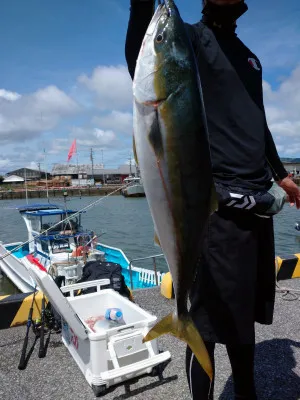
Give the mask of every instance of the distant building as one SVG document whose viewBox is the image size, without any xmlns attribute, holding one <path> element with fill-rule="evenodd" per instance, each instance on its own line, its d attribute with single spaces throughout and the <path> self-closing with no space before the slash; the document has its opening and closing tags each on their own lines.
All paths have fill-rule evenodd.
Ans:
<svg viewBox="0 0 300 400">
<path fill-rule="evenodd" d="M 4 184 L 10 183 L 11 184 L 20 183 L 24 183 L 24 178 L 21 177 L 16 175 L 11 175 L 7 177 L 1 182 Z"/>
<path fill-rule="evenodd" d="M 108 183 L 122 183 L 124 179 L 130 175 L 130 168 L 132 175 L 136 173 L 136 166 L 122 165 L 116 169 L 105 169 L 102 164 L 95 164 L 92 171 L 92 165 L 85 165 L 63 164 L 54 164 L 52 171 L 52 176 L 55 177 L 61 177 L 61 176 L 72 179 L 73 184 L 79 180 L 81 181 L 80 184 L 83 185 L 85 181 L 87 184 L 94 179 L 95 182 Z"/>
<path fill-rule="evenodd" d="M 34 180 L 32 181 L 42 179 L 46 177 L 46 172 L 43 171 L 26 168 L 21 168 L 16 170 L 8 172 L 5 176 L 8 177 L 14 175 L 21 177 L 25 180 L 25 177 L 27 181 Z M 50 174 L 47 175 L 50 176 Z"/>
</svg>

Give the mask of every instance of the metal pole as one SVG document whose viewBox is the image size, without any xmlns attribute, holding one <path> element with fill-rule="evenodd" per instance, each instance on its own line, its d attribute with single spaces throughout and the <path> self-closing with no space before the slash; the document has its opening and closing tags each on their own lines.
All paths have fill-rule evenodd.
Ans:
<svg viewBox="0 0 300 400">
<path fill-rule="evenodd" d="M 155 274 L 155 281 L 157 287 L 158 285 L 158 278 L 157 274 L 156 261 L 155 257 L 153 257 L 153 266 Z"/>
<path fill-rule="evenodd" d="M 76 151 L 77 165 L 78 179 L 78 185 L 80 189 L 81 184 L 80 183 L 80 177 L 79 172 L 81 171 L 79 171 L 78 156 L 77 148 L 76 146 Z"/>
<path fill-rule="evenodd" d="M 91 158 L 92 170 L 92 177 L 93 181 L 95 181 L 94 176 L 94 165 L 93 154 L 93 150 L 91 147 L 90 160 Z"/>
<path fill-rule="evenodd" d="M 103 149 L 101 150 L 102 154 L 102 161 L 103 175 L 103 186 L 105 184 L 104 171 L 104 162 L 103 153 Z"/>
<path fill-rule="evenodd" d="M 46 174 L 46 190 L 48 202 L 49 202 L 49 198 L 48 185 L 48 167 L 46 161 L 46 153 L 44 148 L 44 159 Z"/>
<path fill-rule="evenodd" d="M 26 198 L 26 202 L 28 205 L 28 198 L 27 185 L 27 181 L 26 166 L 24 170 L 25 185 Z"/>
<path fill-rule="evenodd" d="M 130 276 L 130 280 L 131 290 L 133 290 L 133 286 L 132 271 L 132 262 L 129 263 Z"/>
</svg>

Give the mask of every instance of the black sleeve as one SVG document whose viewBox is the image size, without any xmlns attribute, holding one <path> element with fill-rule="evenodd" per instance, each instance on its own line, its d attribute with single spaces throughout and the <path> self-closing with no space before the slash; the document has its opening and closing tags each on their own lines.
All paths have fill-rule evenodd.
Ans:
<svg viewBox="0 0 300 400">
<path fill-rule="evenodd" d="M 133 80 L 137 60 L 141 45 L 145 34 L 152 17 L 153 16 L 155 0 L 131 0 L 130 16 L 128 26 L 126 38 L 125 49 L 125 55 L 130 76 Z"/>
<path fill-rule="evenodd" d="M 276 181 L 281 180 L 288 176 L 288 174 L 283 165 L 278 154 L 272 135 L 266 123 L 265 135 L 266 141 L 266 157 L 269 164 L 271 168 L 274 180 Z"/>
</svg>

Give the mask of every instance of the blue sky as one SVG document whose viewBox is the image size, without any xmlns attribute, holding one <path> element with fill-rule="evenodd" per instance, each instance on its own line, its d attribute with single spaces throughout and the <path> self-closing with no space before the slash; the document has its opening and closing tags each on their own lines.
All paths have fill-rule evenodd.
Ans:
<svg viewBox="0 0 300 400">
<path fill-rule="evenodd" d="M 66 162 L 67 153 L 73 139 L 77 138 L 79 163 L 88 163 L 90 147 L 94 147 L 95 163 L 101 163 L 101 149 L 103 149 L 105 167 L 114 167 L 125 162 L 131 154 L 131 139 L 132 129 L 130 81 L 125 64 L 124 45 L 129 14 L 129 0 L 50 0 L 1 0 L 0 29 L 0 149 L 0 173 L 26 165 L 34 166 L 37 161 L 43 163 L 43 147 L 47 152 L 49 169 L 54 162 Z M 265 103 L 269 124 L 281 156 L 300 157 L 300 93 L 300 2 L 296 0 L 287 2 L 276 0 L 248 0 L 249 11 L 239 20 L 238 32 L 241 39 L 262 61 L 264 72 Z M 191 23 L 196 22 L 201 18 L 201 0 L 176 0 L 184 20 Z"/>
</svg>

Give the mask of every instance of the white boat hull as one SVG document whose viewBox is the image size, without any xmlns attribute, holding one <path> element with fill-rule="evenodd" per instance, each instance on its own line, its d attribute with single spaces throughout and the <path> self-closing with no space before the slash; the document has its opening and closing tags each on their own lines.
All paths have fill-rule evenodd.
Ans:
<svg viewBox="0 0 300 400">
<path fill-rule="evenodd" d="M 15 256 L 11 254 L 2 259 L 0 258 L 0 268 L 9 279 L 21 292 L 26 293 L 34 290 L 35 285 L 33 280 L 29 274 L 28 269 L 24 262 L 26 258 L 20 259 Z M 8 252 L 0 241 L 0 257 L 2 256 Z M 11 243 L 10 245 L 18 246 L 23 243 Z"/>
<path fill-rule="evenodd" d="M 124 189 L 123 194 L 126 197 L 145 197 L 145 193 L 144 188 L 142 184 L 137 184 L 128 187 Z"/>
<path fill-rule="evenodd" d="M 1 256 L 8 252 L 4 246 L 17 246 L 23 243 L 14 243 L 4 244 L 0 241 L 0 267 L 4 273 L 19 290 L 24 293 L 32 292 L 35 287 L 35 283 L 32 279 L 28 271 L 29 267 L 31 263 L 26 256 L 19 258 L 13 255 L 9 255 L 2 259 Z M 141 285 L 146 285 L 146 287 L 151 287 L 162 284 L 160 283 L 165 273 L 158 271 L 156 273 L 152 270 L 143 268 L 139 268 L 133 265 L 131 267 L 133 275 L 138 276 L 138 282 L 135 281 L 134 287 L 138 289 Z M 101 247 L 101 251 L 108 252 L 109 261 L 114 262 L 121 262 L 123 271 L 123 273 L 129 273 L 128 267 L 130 262 L 125 254 L 121 249 L 99 243 L 96 244 Z M 111 253 L 115 253 L 116 259 Z M 131 282 L 127 281 L 129 287 Z M 35 289 L 39 290 L 38 285 Z"/>
</svg>

